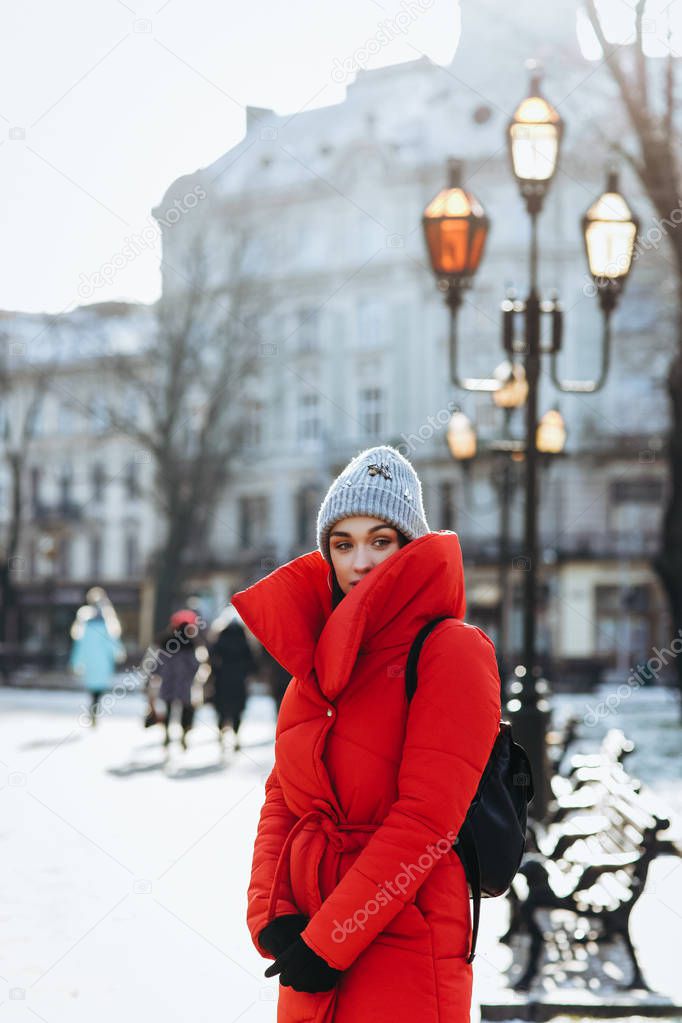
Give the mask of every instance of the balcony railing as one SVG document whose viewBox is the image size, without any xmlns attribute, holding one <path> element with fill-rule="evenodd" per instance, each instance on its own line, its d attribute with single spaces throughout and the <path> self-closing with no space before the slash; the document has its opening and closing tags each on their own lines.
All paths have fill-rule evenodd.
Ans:
<svg viewBox="0 0 682 1023">
<path fill-rule="evenodd" d="M 546 562 L 555 560 L 550 552 L 554 552 L 558 561 L 576 559 L 609 559 L 639 557 L 647 559 L 657 552 L 660 540 L 658 532 L 637 530 L 627 531 L 592 531 L 588 533 L 564 534 L 554 543 L 551 537 L 541 538 L 540 549 Z M 469 540 L 464 535 L 462 542 L 464 560 L 481 564 L 492 564 L 497 562 L 499 555 L 499 543 L 497 539 Z M 519 539 L 510 541 L 510 556 L 522 555 L 523 542 Z"/>
</svg>

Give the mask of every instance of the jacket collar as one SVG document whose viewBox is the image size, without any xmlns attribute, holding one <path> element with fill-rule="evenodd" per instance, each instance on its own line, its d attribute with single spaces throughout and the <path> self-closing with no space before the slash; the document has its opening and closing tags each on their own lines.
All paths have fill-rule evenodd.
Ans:
<svg viewBox="0 0 682 1023">
<path fill-rule="evenodd" d="M 359 653 L 399 646 L 412 639 L 424 623 L 443 614 L 462 619 L 465 612 L 465 590 L 461 551 L 457 535 L 449 530 L 428 533 L 408 543 L 367 574 L 332 611 L 329 582 L 330 566 L 318 551 L 305 554 L 282 566 L 251 586 L 233 596 L 232 603 L 248 628 L 286 670 L 303 681 L 313 677 L 327 699 L 333 700 L 347 683 Z"/>
</svg>

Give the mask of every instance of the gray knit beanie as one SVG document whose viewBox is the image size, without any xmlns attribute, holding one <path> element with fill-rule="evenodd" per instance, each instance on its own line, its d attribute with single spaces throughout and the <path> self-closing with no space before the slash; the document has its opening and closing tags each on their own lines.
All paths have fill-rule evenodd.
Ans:
<svg viewBox="0 0 682 1023">
<path fill-rule="evenodd" d="M 318 546 L 325 559 L 330 562 L 329 535 L 332 526 L 341 519 L 355 515 L 362 515 L 379 518 L 393 526 L 411 540 L 430 532 L 425 518 L 420 481 L 411 463 L 392 446 L 383 445 L 366 449 L 355 456 L 331 485 L 319 509 L 317 521 L 317 534 Z"/>
</svg>

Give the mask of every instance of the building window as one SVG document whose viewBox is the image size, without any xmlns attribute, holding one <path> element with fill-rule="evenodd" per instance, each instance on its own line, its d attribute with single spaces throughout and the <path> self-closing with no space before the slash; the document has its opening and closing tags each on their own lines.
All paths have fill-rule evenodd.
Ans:
<svg viewBox="0 0 682 1023">
<path fill-rule="evenodd" d="M 320 406 L 319 394 L 312 392 L 299 396 L 298 413 L 298 422 L 297 435 L 299 441 L 317 440 L 321 435 Z"/>
<path fill-rule="evenodd" d="M 125 492 L 127 499 L 132 500 L 138 499 L 140 495 L 139 472 L 139 465 L 136 461 L 131 461 L 126 464 L 124 479 Z"/>
<path fill-rule="evenodd" d="M 98 580 L 102 574 L 102 553 L 103 547 L 102 542 L 102 538 L 100 534 L 93 534 L 90 539 L 90 574 L 93 580 Z"/>
<path fill-rule="evenodd" d="M 251 548 L 264 545 L 268 542 L 269 512 L 267 497 L 260 495 L 243 497 L 239 499 L 239 536 L 240 544 L 246 548 Z"/>
<path fill-rule="evenodd" d="M 124 394 L 121 411 L 124 418 L 129 424 L 137 424 L 139 412 L 139 408 L 138 395 L 132 387 L 128 387 Z"/>
<path fill-rule="evenodd" d="M 263 439 L 263 423 L 264 407 L 262 402 L 254 400 L 246 401 L 244 408 L 243 431 L 243 440 L 244 448 L 250 451 L 261 447 Z"/>
<path fill-rule="evenodd" d="M 137 535 L 132 533 L 128 533 L 125 538 L 125 548 L 124 552 L 125 560 L 125 573 L 127 578 L 133 578 L 139 575 L 140 568 L 139 543 Z"/>
<path fill-rule="evenodd" d="M 69 464 L 63 466 L 58 480 L 59 500 L 60 507 L 63 512 L 68 510 L 72 503 L 73 470 Z"/>
<path fill-rule="evenodd" d="M 319 309 L 312 307 L 300 307 L 296 313 L 297 325 L 296 329 L 297 349 L 302 352 L 310 352 L 319 351 L 320 345 L 320 316 Z"/>
<path fill-rule="evenodd" d="M 32 511 L 34 515 L 38 513 L 41 503 L 41 495 L 42 471 L 40 467 L 35 466 L 30 469 L 30 499 Z"/>
<path fill-rule="evenodd" d="M 366 387 L 360 389 L 359 400 L 359 417 L 362 434 L 372 437 L 379 437 L 384 431 L 383 399 L 383 393 L 380 387 Z"/>
<path fill-rule="evenodd" d="M 314 546 L 315 540 L 316 518 L 320 503 L 320 495 L 316 487 L 304 484 L 296 493 L 296 537 L 298 545 L 303 545 L 309 543 Z"/>
<path fill-rule="evenodd" d="M 595 586 L 595 653 L 611 658 L 611 663 L 616 663 L 619 654 L 628 665 L 639 661 L 646 662 L 648 653 L 655 640 L 655 628 L 659 610 L 654 605 L 652 590 L 646 583 L 632 586 L 600 585 Z"/>
<path fill-rule="evenodd" d="M 610 496 L 612 504 L 649 504 L 660 505 L 663 500 L 663 481 L 658 479 L 619 480 L 612 481 L 610 487 Z"/>
<path fill-rule="evenodd" d="M 72 546 L 71 538 L 68 536 L 62 536 L 57 542 L 57 572 L 59 577 L 63 580 L 71 578 Z"/>
<path fill-rule="evenodd" d="M 104 468 L 101 463 L 95 463 L 92 467 L 91 474 L 92 496 L 92 500 L 100 503 L 103 499 L 105 484 L 106 482 Z"/>
<path fill-rule="evenodd" d="M 74 410 L 69 403 L 63 401 L 59 404 L 58 415 L 58 433 L 63 436 L 67 436 L 72 435 L 75 431 Z"/>
<path fill-rule="evenodd" d="M 453 531 L 455 528 L 455 508 L 453 496 L 453 484 L 449 481 L 441 481 L 438 485 L 438 500 L 440 528 Z"/>
<path fill-rule="evenodd" d="M 28 437 L 42 437 L 45 433 L 45 417 L 44 413 L 43 402 L 41 401 L 33 405 L 29 413 L 29 417 L 27 425 Z"/>
<path fill-rule="evenodd" d="M 629 538 L 636 536 L 641 538 L 654 536 L 658 528 L 658 510 L 662 507 L 664 496 L 664 483 L 661 479 L 642 478 L 638 479 L 622 479 L 611 481 L 609 492 L 609 529 L 627 542 Z"/>
<path fill-rule="evenodd" d="M 100 435 L 106 433 L 110 428 L 110 419 L 108 406 L 103 396 L 99 395 L 95 395 L 90 403 L 90 427 L 93 434 Z"/>
<path fill-rule="evenodd" d="M 374 348 L 383 345 L 386 340 L 386 309 L 384 304 L 376 299 L 363 299 L 358 302 L 357 311 L 357 327 L 358 347 L 363 348 Z"/>
</svg>

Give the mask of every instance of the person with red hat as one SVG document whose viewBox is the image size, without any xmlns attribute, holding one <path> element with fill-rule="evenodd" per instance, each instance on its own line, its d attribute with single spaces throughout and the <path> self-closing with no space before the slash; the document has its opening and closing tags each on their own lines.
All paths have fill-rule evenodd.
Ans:
<svg viewBox="0 0 682 1023">
<path fill-rule="evenodd" d="M 156 657 L 158 664 L 154 672 L 161 680 L 159 698 L 166 703 L 164 747 L 170 745 L 170 726 L 172 717 L 179 717 L 182 730 L 181 747 L 187 750 L 187 735 L 193 725 L 194 707 L 192 701 L 192 686 L 200 664 L 196 654 L 200 631 L 198 614 L 192 609 L 183 608 L 172 614 L 167 628 L 157 641 Z"/>
<path fill-rule="evenodd" d="M 198 615 L 194 610 L 185 608 L 173 613 L 170 619 L 170 625 L 171 629 L 177 629 L 184 625 L 191 625 L 196 626 L 198 622 Z"/>
</svg>

